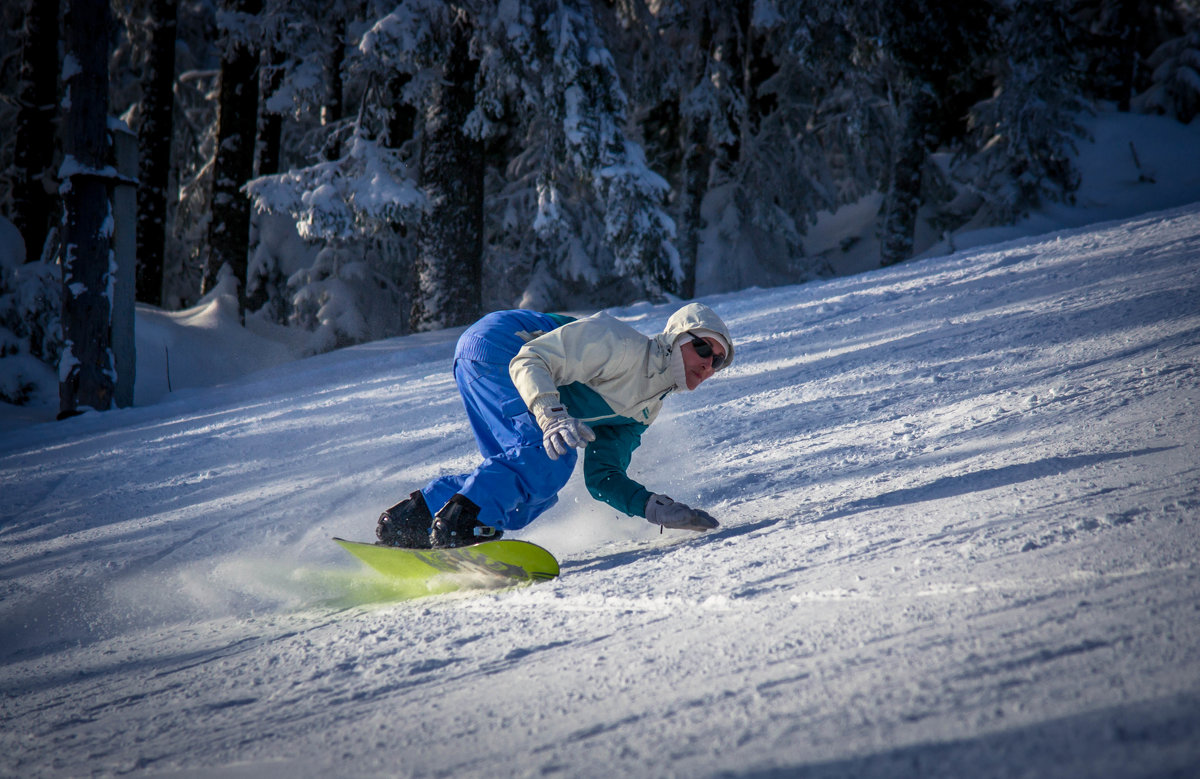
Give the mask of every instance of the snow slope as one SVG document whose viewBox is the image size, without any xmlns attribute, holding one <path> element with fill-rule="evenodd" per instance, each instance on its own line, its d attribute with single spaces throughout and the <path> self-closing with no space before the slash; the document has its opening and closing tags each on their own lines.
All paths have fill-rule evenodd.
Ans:
<svg viewBox="0 0 1200 779">
<path fill-rule="evenodd" d="M 330 535 L 369 538 L 378 511 L 440 472 L 471 468 L 475 456 L 448 370 L 455 332 L 375 343 L 269 368 L 218 387 L 174 392 L 155 405 L 0 432 L 0 776 L 511 776 L 993 776 L 1184 777 L 1200 775 L 1200 234 L 1199 205 L 931 259 L 828 282 L 708 298 L 738 338 L 739 362 L 694 393 L 671 399 L 634 460 L 633 473 L 652 488 L 710 509 L 725 526 L 704 536 L 664 533 L 593 503 L 574 479 L 556 509 L 519 536 L 552 548 L 564 563 L 561 579 L 523 589 L 404 601 L 327 540 Z M 660 329 L 672 307 L 640 305 L 614 312 L 648 334 Z"/>
</svg>

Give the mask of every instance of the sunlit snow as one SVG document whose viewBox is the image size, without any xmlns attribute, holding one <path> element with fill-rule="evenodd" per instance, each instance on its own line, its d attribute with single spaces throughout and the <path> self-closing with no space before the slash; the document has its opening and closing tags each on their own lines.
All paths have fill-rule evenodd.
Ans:
<svg viewBox="0 0 1200 779">
<path fill-rule="evenodd" d="M 139 364 L 157 403 L 0 432 L 0 772 L 6 775 L 503 776 L 1193 776 L 1200 766 L 1200 205 L 1005 243 L 826 282 L 704 298 L 731 326 L 740 359 L 696 392 L 670 399 L 634 459 L 631 474 L 655 490 L 711 510 L 724 527 L 702 536 L 665 532 L 592 502 L 576 476 L 555 509 L 518 536 L 548 546 L 563 562 L 560 579 L 522 589 L 404 601 L 328 539 L 371 537 L 377 513 L 439 473 L 470 469 L 476 456 L 449 369 L 456 331 L 390 339 L 290 363 L 213 308 L 187 328 L 179 316 L 157 318 L 149 331 L 171 341 L 172 391 Z M 641 304 L 611 312 L 649 335 L 660 329 L 674 306 Z M 210 351 L 264 369 L 202 382 Z"/>
</svg>

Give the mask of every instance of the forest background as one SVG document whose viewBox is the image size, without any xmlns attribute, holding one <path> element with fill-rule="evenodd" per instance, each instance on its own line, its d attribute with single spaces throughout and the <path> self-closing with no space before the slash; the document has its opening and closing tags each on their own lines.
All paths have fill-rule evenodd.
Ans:
<svg viewBox="0 0 1200 779">
<path fill-rule="evenodd" d="M 398 334 L 461 325 L 497 308 L 592 309 L 642 299 L 659 300 L 830 277 L 848 266 L 893 264 L 926 251 L 952 251 L 956 231 L 1011 223 L 1048 202 L 1071 202 L 1081 182 L 1072 158 L 1086 134 L 1082 118 L 1097 107 L 1167 115 L 1189 124 L 1200 109 L 1200 3 L 1196 0 L 819 0 L 511 0 L 451 3 L 440 0 L 145 0 L 28 2 L 0 10 L 0 127 L 0 212 L 22 239 L 0 243 L 0 401 L 26 403 L 47 365 L 57 373 L 63 412 L 108 407 L 118 371 L 112 339 L 112 191 L 122 184 L 136 186 L 136 298 L 142 303 L 178 311 L 217 291 L 233 295 L 243 322 L 293 330 L 309 353 Z M 814 247 L 805 237 L 822 216 L 848 208 L 869 214 L 868 229 L 833 246 Z M 112 146 L 118 134 L 137 136 L 137 176 L 119 172 Z"/>
</svg>

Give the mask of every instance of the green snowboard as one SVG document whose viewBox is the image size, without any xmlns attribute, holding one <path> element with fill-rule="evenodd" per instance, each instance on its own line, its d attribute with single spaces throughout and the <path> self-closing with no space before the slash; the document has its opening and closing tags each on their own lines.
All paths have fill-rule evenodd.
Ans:
<svg viewBox="0 0 1200 779">
<path fill-rule="evenodd" d="M 337 537 L 332 539 L 371 568 L 390 578 L 413 584 L 424 584 L 430 594 L 466 589 L 502 587 L 555 578 L 559 572 L 558 562 L 548 550 L 531 543 L 514 540 L 489 541 L 465 547 L 442 549 L 407 549 L 345 540 Z"/>
</svg>

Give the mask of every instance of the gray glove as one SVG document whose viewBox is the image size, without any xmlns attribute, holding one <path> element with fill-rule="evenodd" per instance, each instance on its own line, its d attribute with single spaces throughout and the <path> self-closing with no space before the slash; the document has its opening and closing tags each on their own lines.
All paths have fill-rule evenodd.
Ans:
<svg viewBox="0 0 1200 779">
<path fill-rule="evenodd" d="M 653 494 L 646 505 L 646 517 L 649 522 L 671 529 L 684 529 L 700 532 L 719 528 L 719 522 L 705 511 L 691 508 L 685 504 L 676 502 L 664 495 Z"/>
<path fill-rule="evenodd" d="M 536 420 L 544 435 L 543 444 L 550 459 L 555 461 L 573 448 L 583 448 L 587 443 L 596 440 L 595 433 L 584 423 L 572 417 L 561 403 L 544 401 L 536 404 L 532 410 Z"/>
</svg>

